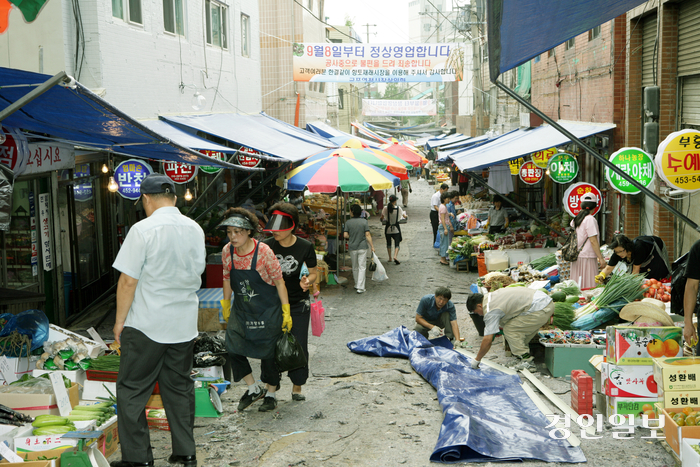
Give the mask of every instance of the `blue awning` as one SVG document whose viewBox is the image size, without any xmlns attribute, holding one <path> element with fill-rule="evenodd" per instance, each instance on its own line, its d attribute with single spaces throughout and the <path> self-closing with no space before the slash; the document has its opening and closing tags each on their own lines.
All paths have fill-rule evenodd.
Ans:
<svg viewBox="0 0 700 467">
<path fill-rule="evenodd" d="M 339 138 L 343 137 L 356 139 L 365 144 L 371 147 L 379 149 L 380 145 L 379 143 L 350 134 L 337 129 L 323 122 L 306 123 L 306 130 L 328 139 Z"/>
<path fill-rule="evenodd" d="M 195 165 L 210 165 L 232 167 L 239 167 L 204 155 L 175 142 L 142 124 L 117 109 L 82 85 L 76 82 L 73 87 L 55 86 L 4 119 L 2 123 L 42 137 L 67 142 L 72 144 L 144 158 L 182 162 Z M 24 96 L 38 85 L 49 80 L 52 76 L 0 67 L 0 108 L 4 109 Z"/>
<path fill-rule="evenodd" d="M 429 149 L 437 148 L 459 142 L 464 141 L 471 139 L 471 136 L 464 135 L 460 133 L 458 134 L 448 135 L 446 136 L 444 135 L 428 140 L 425 144 L 426 149 L 431 150 Z"/>
<path fill-rule="evenodd" d="M 189 132 L 184 131 L 175 126 L 168 123 L 162 120 L 149 120 L 140 122 L 145 126 L 158 133 L 183 146 L 199 150 L 207 150 L 233 154 L 237 150 L 229 147 L 220 145 L 213 142 L 197 136 Z"/>
<path fill-rule="evenodd" d="M 321 151 L 338 147 L 338 145 L 325 138 L 273 118 L 263 113 L 256 115 L 244 115 L 224 113 L 218 114 L 183 116 L 160 116 L 163 120 L 176 125 L 187 131 L 200 131 L 264 153 L 273 156 L 293 162 L 301 161 Z"/>
<path fill-rule="evenodd" d="M 487 0 L 488 17 L 487 21 L 490 75 L 492 81 L 496 81 L 499 75 L 576 36 L 621 15 L 646 1 L 646 0 L 524 0 Z M 556 25 L 551 27 L 543 27 L 543 25 Z"/>
<path fill-rule="evenodd" d="M 483 136 L 472 138 L 468 140 L 443 147 L 439 149 L 436 160 L 439 162 L 445 162 L 450 159 L 453 159 L 452 155 L 461 153 L 467 150 L 482 146 L 506 135 L 501 135 L 493 136 L 483 135 Z"/>
<path fill-rule="evenodd" d="M 506 134 L 495 140 L 474 148 L 470 148 L 453 153 L 450 156 L 460 170 L 476 170 L 488 167 L 493 165 L 564 144 L 569 143 L 569 139 L 552 127 L 547 125 L 525 130 L 519 129 Z M 579 138 L 583 138 L 615 128 L 616 124 L 602 124 L 578 122 L 560 121 L 558 123 L 575 136 Z"/>
</svg>

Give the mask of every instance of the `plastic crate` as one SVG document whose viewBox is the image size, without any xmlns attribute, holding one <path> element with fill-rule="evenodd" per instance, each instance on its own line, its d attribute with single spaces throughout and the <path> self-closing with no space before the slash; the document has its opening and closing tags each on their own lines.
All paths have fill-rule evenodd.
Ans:
<svg viewBox="0 0 700 467">
<path fill-rule="evenodd" d="M 147 418 L 148 426 L 152 429 L 156 429 L 164 431 L 170 431 L 169 423 L 168 422 L 167 418 L 163 419 L 157 418 Z"/>
<path fill-rule="evenodd" d="M 118 371 L 106 371 L 90 370 L 86 370 L 86 376 L 88 380 L 97 381 L 116 382 L 118 375 Z"/>
</svg>

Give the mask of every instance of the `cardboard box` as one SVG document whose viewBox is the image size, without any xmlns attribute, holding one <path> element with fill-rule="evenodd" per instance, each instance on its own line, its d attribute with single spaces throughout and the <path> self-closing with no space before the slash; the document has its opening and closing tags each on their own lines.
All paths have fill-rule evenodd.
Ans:
<svg viewBox="0 0 700 467">
<path fill-rule="evenodd" d="M 657 384 L 654 378 L 653 370 L 653 366 L 615 365 L 608 363 L 607 370 L 606 395 L 613 397 L 632 397 L 653 398 L 657 398 Z"/>
<path fill-rule="evenodd" d="M 662 407 L 680 408 L 689 407 L 700 407 L 700 390 L 696 391 L 665 391 L 659 386 L 659 401 L 662 405 Z"/>
<path fill-rule="evenodd" d="M 52 394 L 28 394 L 0 393 L 0 403 L 15 410 L 35 417 L 42 414 L 50 414 L 59 415 L 60 413 L 56 403 L 56 397 Z M 67 389 L 71 406 L 77 405 L 79 401 L 79 388 L 77 384 L 73 383 L 70 389 Z"/>
<path fill-rule="evenodd" d="M 700 439 L 700 426 L 678 426 L 672 418 L 674 413 L 682 412 L 682 409 L 678 408 L 664 408 L 662 411 L 665 421 L 664 430 L 665 437 L 668 444 L 679 458 L 683 461 L 681 446 L 683 439 Z"/>
<path fill-rule="evenodd" d="M 49 436 L 24 436 L 15 438 L 15 452 L 19 455 L 23 457 L 23 454 L 28 452 L 49 451 L 62 450 L 68 448 L 75 448 L 78 444 L 78 439 L 68 438 L 62 438 L 61 435 L 51 435 Z"/>
<path fill-rule="evenodd" d="M 97 439 L 97 449 L 107 458 L 117 451 L 119 442 L 117 416 L 116 415 L 99 427 L 98 430 L 100 430 L 104 433 Z"/>
<path fill-rule="evenodd" d="M 147 402 L 146 407 L 153 408 L 164 408 L 163 404 L 162 399 L 160 395 L 151 395 L 148 401 Z"/>
<path fill-rule="evenodd" d="M 212 332 L 226 329 L 227 323 L 225 322 L 222 323 L 223 317 L 221 316 L 221 308 L 198 308 L 198 332 Z"/>
<path fill-rule="evenodd" d="M 31 373 L 32 369 L 36 367 L 36 363 L 40 358 L 37 356 L 30 356 L 29 358 L 25 357 L 18 358 L 16 357 L 6 357 L 11 370 L 14 370 L 14 377 L 11 381 L 7 382 L 4 375 L 0 371 L 0 385 L 4 385 L 16 381 L 21 378 L 24 374 Z"/>
<path fill-rule="evenodd" d="M 681 449 L 681 456 L 683 460 L 683 466 L 694 466 L 700 465 L 700 454 L 694 450 L 692 446 L 700 444 L 700 439 L 683 439 Z"/>
<path fill-rule="evenodd" d="M 110 396 L 109 392 L 104 388 L 108 388 L 112 393 L 112 394 L 116 395 L 116 382 L 108 382 L 100 381 L 86 380 L 83 388 L 82 399 L 86 400 L 97 401 L 97 397 L 109 398 Z"/>
<path fill-rule="evenodd" d="M 678 358 L 662 358 L 654 359 L 654 376 L 660 389 L 664 391 L 689 391 L 700 390 L 700 358 L 696 357 L 682 357 Z"/>
<path fill-rule="evenodd" d="M 64 448 L 59 450 L 54 450 L 30 452 L 19 454 L 18 455 L 26 461 L 22 464 L 3 464 L 3 467 L 6 465 L 20 465 L 24 466 L 35 463 L 31 461 L 41 462 L 46 461 L 50 467 L 61 467 L 60 458 L 62 453 L 72 448 Z"/>
<path fill-rule="evenodd" d="M 3 467 L 53 467 L 52 461 L 35 461 L 19 463 L 10 463 L 3 460 L 2 463 Z"/>
<path fill-rule="evenodd" d="M 56 372 L 61 374 L 65 377 L 69 379 L 74 383 L 76 383 L 80 386 L 84 386 L 86 379 L 86 374 L 85 370 L 79 369 L 81 370 L 64 371 L 56 370 L 45 370 L 34 369 L 32 372 L 32 377 L 37 377 L 47 373 Z"/>
<path fill-rule="evenodd" d="M 655 397 L 649 398 L 639 398 L 607 397 L 607 417 L 618 414 L 619 415 L 628 416 L 632 415 L 634 418 L 635 426 L 642 426 L 642 416 L 645 408 L 648 410 L 654 410 L 654 406 L 658 401 L 659 399 Z"/>
<path fill-rule="evenodd" d="M 607 344 L 607 361 L 613 364 L 622 365 L 653 365 L 652 359 L 660 357 L 677 357 L 683 355 L 682 328 L 673 326 L 665 327 L 612 326 L 608 326 L 606 330 Z"/>
<path fill-rule="evenodd" d="M 88 349 L 89 357 L 92 358 L 97 358 L 100 354 L 104 352 L 105 348 L 95 341 L 50 323 L 49 335 L 47 341 L 51 343 L 68 339 L 70 337 L 76 338 L 82 341 Z"/>
</svg>

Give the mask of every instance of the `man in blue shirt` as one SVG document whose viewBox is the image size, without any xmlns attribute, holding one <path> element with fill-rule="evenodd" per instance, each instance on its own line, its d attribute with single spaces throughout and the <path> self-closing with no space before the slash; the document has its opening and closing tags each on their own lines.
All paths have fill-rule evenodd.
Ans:
<svg viewBox="0 0 700 467">
<path fill-rule="evenodd" d="M 433 295 L 429 294 L 422 297 L 417 308 L 415 320 L 417 325 L 413 329 L 428 339 L 434 339 L 439 337 L 444 333 L 453 343 L 457 340 L 464 341 L 460 336 L 454 304 L 450 301 L 451 297 L 451 292 L 449 288 L 445 287 L 438 287 Z"/>
</svg>

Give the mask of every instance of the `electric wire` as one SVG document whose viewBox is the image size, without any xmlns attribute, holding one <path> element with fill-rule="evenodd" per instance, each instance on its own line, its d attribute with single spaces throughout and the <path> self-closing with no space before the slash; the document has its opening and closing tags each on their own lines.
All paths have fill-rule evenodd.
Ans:
<svg viewBox="0 0 700 467">
<path fill-rule="evenodd" d="M 314 19 L 330 27 L 339 33 L 351 39 L 357 43 L 358 43 L 362 42 L 355 38 L 341 31 L 334 26 L 324 21 L 319 18 L 310 10 L 297 0 L 293 0 L 295 1 L 293 2 L 297 4 L 312 15 Z"/>
</svg>

